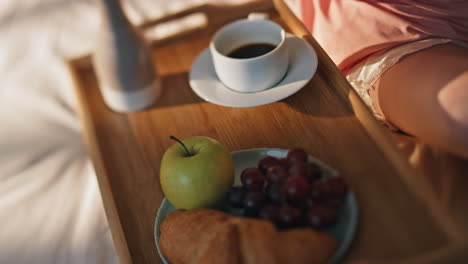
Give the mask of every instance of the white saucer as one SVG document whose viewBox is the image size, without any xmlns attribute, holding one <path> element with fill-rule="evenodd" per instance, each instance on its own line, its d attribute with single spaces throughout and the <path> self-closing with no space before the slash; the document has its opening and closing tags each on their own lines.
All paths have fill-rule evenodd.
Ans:
<svg viewBox="0 0 468 264">
<path fill-rule="evenodd" d="M 267 104 L 281 100 L 295 93 L 305 86 L 312 78 L 316 71 L 318 63 L 317 56 L 313 48 L 305 41 L 290 34 L 287 34 L 286 44 L 289 50 L 289 54 L 290 58 L 288 71 L 283 79 L 278 84 L 273 87 L 263 91 L 251 93 L 242 93 L 229 89 L 218 79 L 213 66 L 210 50 L 207 48 L 198 56 L 192 66 L 189 76 L 189 83 L 195 93 L 204 100 L 219 105 L 231 107 L 252 107 Z"/>
</svg>

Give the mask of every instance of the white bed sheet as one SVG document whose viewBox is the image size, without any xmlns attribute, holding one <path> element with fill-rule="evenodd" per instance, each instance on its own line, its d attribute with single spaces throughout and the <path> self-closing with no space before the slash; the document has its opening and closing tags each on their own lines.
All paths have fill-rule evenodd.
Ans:
<svg viewBox="0 0 468 264">
<path fill-rule="evenodd" d="M 80 124 L 76 114 L 71 82 L 63 63 L 64 58 L 89 52 L 93 46 L 94 36 L 98 27 L 98 19 L 95 1 L 77 0 L 1 0 L 0 5 L 0 263 L 118 263 L 104 211 L 93 168 L 82 141 Z M 207 1 L 175 0 L 134 0 L 125 2 L 126 9 L 134 21 L 166 14 L 185 7 Z M 243 0 L 230 0 L 238 3 Z"/>
</svg>

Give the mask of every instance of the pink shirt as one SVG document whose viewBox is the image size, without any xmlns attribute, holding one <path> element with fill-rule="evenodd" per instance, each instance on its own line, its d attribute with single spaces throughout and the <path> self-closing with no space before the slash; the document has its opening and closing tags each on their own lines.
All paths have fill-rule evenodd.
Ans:
<svg viewBox="0 0 468 264">
<path fill-rule="evenodd" d="M 344 71 L 355 65 L 370 55 L 402 43 L 430 37 L 439 37 L 460 40 L 468 42 L 468 0 L 342 0 L 285 0 L 291 8 L 302 21 L 340 69 Z"/>
</svg>

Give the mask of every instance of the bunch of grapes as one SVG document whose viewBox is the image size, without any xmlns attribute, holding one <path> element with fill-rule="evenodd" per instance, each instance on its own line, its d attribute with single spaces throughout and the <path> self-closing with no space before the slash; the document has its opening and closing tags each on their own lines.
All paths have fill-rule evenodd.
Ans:
<svg viewBox="0 0 468 264">
<path fill-rule="evenodd" d="M 271 156 L 267 156 L 259 161 L 258 166 L 244 169 L 241 174 L 242 187 L 232 187 L 228 193 L 226 199 L 229 206 L 235 208 L 242 208 L 244 216 L 264 219 L 272 221 L 278 228 L 289 228 L 307 226 L 317 229 L 326 228 L 335 222 L 338 208 L 347 192 L 347 185 L 342 176 L 323 178 L 323 173 L 319 166 L 313 163 L 308 163 L 308 155 L 302 148 L 296 148 L 288 151 L 287 157 L 280 159 Z"/>
</svg>

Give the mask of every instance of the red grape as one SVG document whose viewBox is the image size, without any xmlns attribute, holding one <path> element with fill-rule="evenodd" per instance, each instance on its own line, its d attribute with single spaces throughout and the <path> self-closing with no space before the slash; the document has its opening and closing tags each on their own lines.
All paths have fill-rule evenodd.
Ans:
<svg viewBox="0 0 468 264">
<path fill-rule="evenodd" d="M 320 178 L 322 173 L 321 168 L 317 165 L 313 163 L 309 163 L 308 166 L 308 171 L 306 177 L 309 183 L 313 183 L 316 180 Z"/>
<path fill-rule="evenodd" d="M 309 184 L 305 177 L 299 176 L 288 177 L 287 179 L 283 186 L 283 192 L 284 192 L 287 199 L 293 201 L 302 201 L 306 199 L 309 192 L 309 188 L 310 188 Z"/>
<path fill-rule="evenodd" d="M 343 177 L 334 177 L 321 179 L 323 171 L 316 163 L 308 163 L 308 154 L 301 148 L 295 148 L 288 151 L 287 157 L 281 159 L 271 156 L 266 156 L 259 161 L 258 166 L 244 169 L 241 174 L 241 181 L 244 187 L 233 187 L 227 192 L 226 201 L 230 207 L 243 208 L 243 216 L 259 218 L 271 221 L 280 228 L 289 228 L 307 225 L 318 229 L 325 228 L 336 222 L 337 210 L 348 190 L 347 185 Z"/>
<path fill-rule="evenodd" d="M 288 177 L 288 173 L 287 172 L 283 167 L 275 165 L 273 165 L 268 168 L 266 172 L 266 177 L 267 181 L 271 184 L 280 183 L 282 183 L 283 180 Z"/>
<path fill-rule="evenodd" d="M 326 199 L 327 197 L 327 190 L 328 188 L 326 182 L 322 180 L 316 180 L 312 185 L 310 191 L 309 196 L 312 200 L 316 202 L 320 202 Z"/>
<path fill-rule="evenodd" d="M 281 166 L 281 163 L 279 159 L 275 157 L 270 156 L 266 156 L 260 160 L 258 164 L 258 168 L 264 173 L 266 173 L 266 172 L 269 167 L 277 165 L 277 166 Z"/>
<path fill-rule="evenodd" d="M 309 170 L 307 163 L 295 163 L 289 168 L 288 172 L 290 176 L 298 176 L 307 177 Z"/>
<path fill-rule="evenodd" d="M 310 196 L 313 200 L 318 202 L 328 200 L 339 199 L 343 198 L 347 191 L 347 185 L 342 177 L 332 177 L 327 179 L 318 180 L 313 183 L 310 193 Z"/>
<path fill-rule="evenodd" d="M 244 204 L 244 199 L 247 193 L 246 189 L 245 189 L 241 187 L 232 187 L 228 192 L 226 198 L 228 205 L 235 208 L 242 208 Z"/>
<path fill-rule="evenodd" d="M 299 162 L 302 163 L 306 163 L 308 158 L 308 154 L 306 153 L 304 149 L 300 148 L 293 148 L 288 151 L 287 157 L 288 161 L 292 164 Z"/>
<path fill-rule="evenodd" d="M 276 205 L 267 205 L 261 209 L 259 213 L 259 217 L 262 219 L 269 220 L 276 224 L 278 222 L 279 216 L 279 211 L 280 207 Z"/>
<path fill-rule="evenodd" d="M 291 165 L 287 159 L 288 158 L 282 158 L 280 159 L 279 159 L 281 166 L 286 170 L 288 170 L 290 166 Z"/>
<path fill-rule="evenodd" d="M 244 215 L 250 217 L 256 217 L 261 208 L 265 205 L 266 201 L 265 193 L 261 192 L 251 192 L 246 195 L 246 196 L 244 200 Z"/>
<path fill-rule="evenodd" d="M 266 180 L 264 175 L 259 169 L 252 167 L 253 168 L 248 168 L 244 170 L 241 174 L 241 181 L 244 186 L 249 190 L 254 191 L 261 191 L 263 188 L 265 181 Z"/>
<path fill-rule="evenodd" d="M 307 222 L 309 226 L 313 227 L 318 229 L 327 227 L 334 223 L 336 220 L 337 214 L 335 210 L 331 208 L 325 206 L 319 205 L 315 205 L 311 207 L 307 210 L 306 216 Z"/>
<path fill-rule="evenodd" d="M 296 226 L 300 224 L 302 218 L 302 214 L 301 210 L 293 206 L 286 204 L 285 204 L 280 207 L 278 217 L 278 223 L 280 227 L 292 227 Z"/>
<path fill-rule="evenodd" d="M 284 200 L 284 196 L 281 189 L 281 185 L 279 184 L 269 184 L 266 189 L 266 194 L 269 200 L 274 203 L 282 203 Z"/>
<path fill-rule="evenodd" d="M 309 183 L 313 183 L 316 179 L 320 178 L 321 174 L 321 170 L 319 166 L 313 163 L 295 163 L 289 168 L 288 172 L 290 176 L 302 176 L 306 178 Z"/>
<path fill-rule="evenodd" d="M 334 198 L 340 198 L 344 197 L 347 192 L 347 185 L 343 177 L 339 176 L 340 177 L 332 177 L 325 180 L 326 181 L 327 181 L 329 188 L 330 196 Z"/>
<path fill-rule="evenodd" d="M 301 201 L 288 201 L 288 205 L 289 204 L 301 210 L 302 211 L 306 210 L 309 206 L 308 200 L 303 200 Z"/>
</svg>

